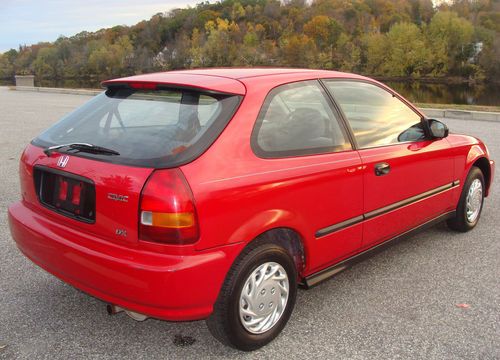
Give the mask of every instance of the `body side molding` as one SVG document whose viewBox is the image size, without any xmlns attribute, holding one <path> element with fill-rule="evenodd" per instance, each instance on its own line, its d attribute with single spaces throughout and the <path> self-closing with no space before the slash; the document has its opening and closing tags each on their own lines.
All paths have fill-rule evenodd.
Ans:
<svg viewBox="0 0 500 360">
<path fill-rule="evenodd" d="M 455 216 L 456 210 L 445 213 L 420 225 L 385 241 L 360 253 L 354 255 L 338 263 L 305 277 L 299 285 L 303 288 L 308 289 L 333 276 L 348 268 L 352 265 L 365 259 L 381 251 L 399 241 L 407 238 L 436 224 L 446 220 Z"/>
<path fill-rule="evenodd" d="M 441 186 L 417 195 L 366 213 L 329 226 L 316 231 L 315 236 L 317 238 L 321 237 L 340 230 L 364 221 L 397 209 L 425 199 L 446 191 L 450 190 L 460 185 L 460 180 L 456 180 L 451 183 Z"/>
</svg>

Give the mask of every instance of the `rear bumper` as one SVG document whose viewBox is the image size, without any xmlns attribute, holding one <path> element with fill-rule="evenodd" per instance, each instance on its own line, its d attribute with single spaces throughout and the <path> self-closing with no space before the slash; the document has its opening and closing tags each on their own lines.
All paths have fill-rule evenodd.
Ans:
<svg viewBox="0 0 500 360">
<path fill-rule="evenodd" d="M 9 207 L 9 222 L 12 235 L 19 249 L 36 264 L 66 282 L 81 290 L 102 300 L 139 313 L 166 320 L 179 321 L 203 319 L 210 315 L 226 274 L 243 245 L 239 244 L 217 248 L 208 251 L 191 253 L 183 256 L 154 253 L 114 244 L 79 232 L 64 226 L 36 213 L 22 202 L 17 202 Z"/>
</svg>

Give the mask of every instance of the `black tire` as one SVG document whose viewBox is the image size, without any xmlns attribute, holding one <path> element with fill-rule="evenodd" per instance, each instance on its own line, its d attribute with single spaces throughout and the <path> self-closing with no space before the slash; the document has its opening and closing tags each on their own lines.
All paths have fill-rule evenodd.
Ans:
<svg viewBox="0 0 500 360">
<path fill-rule="evenodd" d="M 482 171 L 477 167 L 472 167 L 468 175 L 463 188 L 456 211 L 455 217 L 448 220 L 447 223 L 450 228 L 456 231 L 462 232 L 466 232 L 472 230 L 477 224 L 480 218 L 483 206 L 484 199 L 485 185 L 484 177 Z M 467 219 L 467 195 L 472 184 L 476 179 L 481 181 L 482 191 L 480 205 L 481 203 L 479 212 L 477 216 L 472 222 Z"/>
<path fill-rule="evenodd" d="M 297 271 L 293 259 L 285 249 L 275 244 L 256 240 L 243 250 L 236 260 L 227 275 L 214 307 L 213 313 L 206 321 L 208 327 L 213 336 L 222 343 L 237 349 L 245 351 L 255 350 L 265 345 L 278 336 L 288 321 L 295 305 L 297 290 Z M 262 334 L 254 334 L 246 330 L 240 319 L 239 305 L 241 293 L 247 279 L 253 271 L 266 262 L 275 262 L 282 266 L 286 273 L 289 283 L 288 299 L 281 316 L 274 326 Z"/>
</svg>

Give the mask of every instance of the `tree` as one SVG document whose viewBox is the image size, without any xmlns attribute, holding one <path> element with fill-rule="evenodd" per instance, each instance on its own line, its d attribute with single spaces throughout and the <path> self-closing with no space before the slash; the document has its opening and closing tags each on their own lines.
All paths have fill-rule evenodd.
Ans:
<svg viewBox="0 0 500 360">
<path fill-rule="evenodd" d="M 4 54 L 0 54 L 0 79 L 5 79 L 12 78 L 14 75 L 13 66 L 11 62 L 10 64 L 8 57 Z"/>
<path fill-rule="evenodd" d="M 350 36 L 343 32 L 339 36 L 335 47 L 336 49 L 334 53 L 333 62 L 333 67 L 342 71 L 355 72 L 360 72 L 361 68 L 361 49 L 359 45 L 353 41 L 353 40 Z"/>
<path fill-rule="evenodd" d="M 201 2 L 195 6 L 157 14 L 132 26 L 117 26 L 93 32 L 84 31 L 69 37 L 61 36 L 53 43 L 39 43 L 6 52 L 0 56 L 0 76 L 8 77 L 14 74 L 35 74 L 48 78 L 105 78 L 152 71 L 209 66 L 251 66 L 262 65 L 316 67 L 388 76 L 455 76 L 479 78 L 483 73 L 489 80 L 498 81 L 498 40 L 500 33 L 498 1 L 484 0 L 456 0 L 436 2 L 436 8 L 431 0 L 221 0 L 216 2 Z"/>
<path fill-rule="evenodd" d="M 128 61 L 131 59 L 132 47 L 128 36 L 120 36 L 114 44 L 111 45 L 105 44 L 93 50 L 90 54 L 88 63 L 89 67 L 94 74 L 101 74 L 107 76 L 119 75 L 124 72 L 128 65 Z"/>
<path fill-rule="evenodd" d="M 390 54 L 390 45 L 386 35 L 378 33 L 372 33 L 364 36 L 362 40 L 364 48 L 365 62 L 365 68 L 368 73 L 376 75 L 384 75 L 387 69 L 385 64 L 388 59 L 388 55 Z"/>
<path fill-rule="evenodd" d="M 5 79 L 9 78 L 13 78 L 15 74 L 15 67 L 14 65 L 18 54 L 16 50 L 12 49 L 2 54 L 0 54 L 0 78 Z"/>
<path fill-rule="evenodd" d="M 481 52 L 479 59 L 479 64 L 484 70 L 488 75 L 494 79 L 500 79 L 500 38 L 496 37 L 493 41 L 491 45 Z"/>
<path fill-rule="evenodd" d="M 238 2 L 236 2 L 235 4 L 234 2 L 232 9 L 231 18 L 233 21 L 237 21 L 245 17 L 246 13 L 245 10 L 242 5 Z"/>
<path fill-rule="evenodd" d="M 304 25 L 303 30 L 305 35 L 306 35 L 313 39 L 319 49 L 325 49 L 332 46 L 342 31 L 342 27 L 338 23 L 337 21 L 327 16 L 319 15 L 314 17 Z"/>
<path fill-rule="evenodd" d="M 235 22 L 219 18 L 214 21 L 209 21 L 204 25 L 207 33 L 207 39 L 203 47 L 202 52 L 206 66 L 229 66 L 237 60 L 238 56 L 238 51 L 235 40 L 239 37 L 240 33 L 239 27 Z"/>
<path fill-rule="evenodd" d="M 398 76 L 419 76 L 426 71 L 430 64 L 431 59 L 429 50 L 426 47 L 423 35 L 421 31 L 415 24 L 409 23 L 400 23 L 391 27 L 387 35 L 387 40 L 390 47 L 388 59 L 385 63 L 385 73 L 389 75 Z"/>
<path fill-rule="evenodd" d="M 440 11 L 434 15 L 429 25 L 427 34 L 429 46 L 433 52 L 437 52 L 445 50 L 448 57 L 448 68 L 455 74 L 460 74 L 461 69 L 465 66 L 465 62 L 472 56 L 473 50 L 472 38 L 474 31 L 472 24 L 468 20 L 458 17 L 457 13 L 448 11 Z"/>
<path fill-rule="evenodd" d="M 58 49 L 54 47 L 44 47 L 39 50 L 35 60 L 34 59 L 33 66 L 34 70 L 37 77 L 41 79 L 46 78 L 57 78 L 61 77 L 62 73 L 62 61 L 59 55 Z"/>
<path fill-rule="evenodd" d="M 316 51 L 316 47 L 314 41 L 306 35 L 291 35 L 281 39 L 281 43 L 282 59 L 284 64 L 288 66 L 299 67 L 310 67 L 314 60 Z"/>
</svg>

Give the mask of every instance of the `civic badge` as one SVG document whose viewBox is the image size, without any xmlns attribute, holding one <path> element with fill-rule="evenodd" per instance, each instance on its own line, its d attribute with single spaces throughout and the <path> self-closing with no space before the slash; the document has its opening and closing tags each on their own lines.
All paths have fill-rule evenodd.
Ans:
<svg viewBox="0 0 500 360">
<path fill-rule="evenodd" d="M 66 166 L 69 160 L 69 156 L 65 155 L 61 155 L 63 156 L 60 156 L 57 162 L 57 166 L 61 168 L 67 167 Z"/>
</svg>

